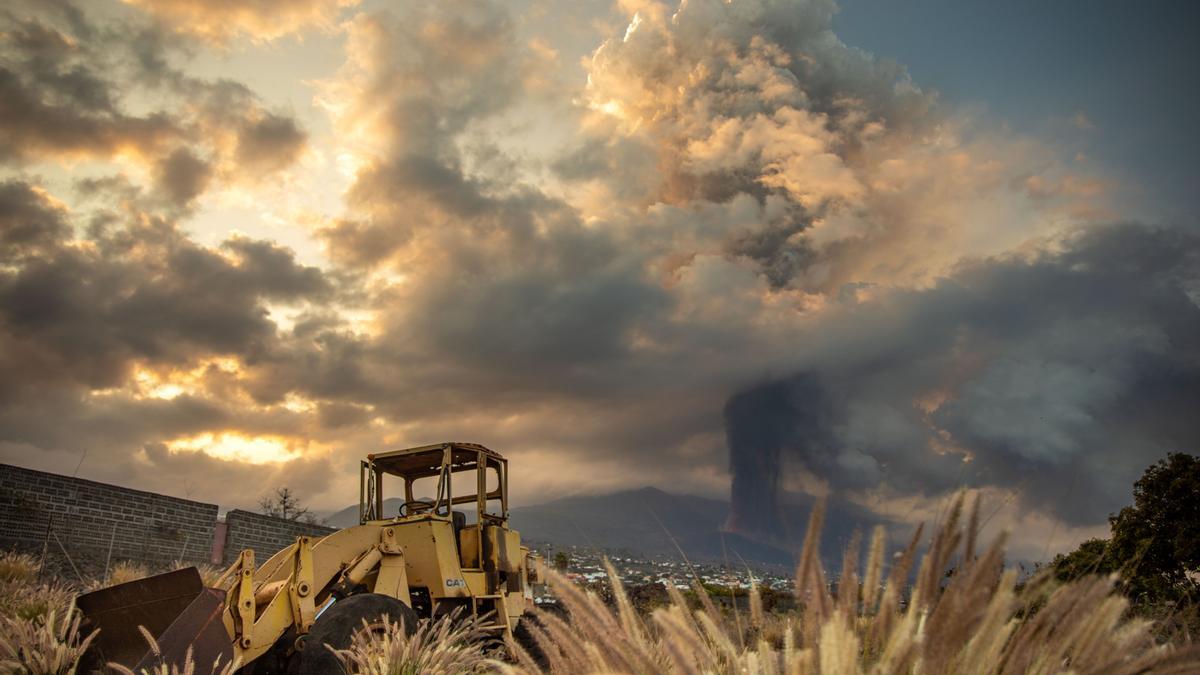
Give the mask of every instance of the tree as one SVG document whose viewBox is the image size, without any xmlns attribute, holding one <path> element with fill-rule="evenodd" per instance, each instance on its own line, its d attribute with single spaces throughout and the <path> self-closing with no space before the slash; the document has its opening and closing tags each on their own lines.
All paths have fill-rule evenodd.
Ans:
<svg viewBox="0 0 1200 675">
<path fill-rule="evenodd" d="M 1134 485 L 1134 503 L 1110 518 L 1112 536 L 1106 555 L 1128 584 L 1128 593 L 1135 598 L 1144 598 L 1154 601 L 1174 598 L 1184 586 L 1194 585 L 1195 574 L 1200 571 L 1200 458 L 1182 453 L 1172 453 L 1165 459 L 1150 467 Z"/>
<path fill-rule="evenodd" d="M 1073 580 L 1089 574 L 1106 574 L 1115 571 L 1106 555 L 1109 543 L 1108 539 L 1091 539 L 1083 542 L 1075 551 L 1068 554 L 1059 554 L 1052 563 L 1055 575 L 1059 580 L 1066 581 Z"/>
<path fill-rule="evenodd" d="M 1173 453 L 1149 468 L 1134 485 L 1132 505 L 1109 517 L 1111 538 L 1088 540 L 1072 553 L 1057 556 L 1052 563 L 1056 577 L 1063 580 L 1070 580 L 1089 573 L 1119 572 L 1124 590 L 1136 606 L 1148 606 L 1167 602 L 1174 603 L 1196 597 L 1200 587 L 1196 581 L 1200 572 L 1200 458 L 1182 453 Z"/>
<path fill-rule="evenodd" d="M 569 556 L 565 552 L 560 550 L 554 555 L 554 567 L 561 572 L 565 572 L 569 566 L 570 560 Z"/>
<path fill-rule="evenodd" d="M 289 488 L 285 486 L 276 489 L 273 494 L 259 499 L 260 512 L 266 515 L 286 520 L 302 522 L 313 524 L 320 524 L 320 520 L 306 507 L 302 506 L 299 500 Z"/>
</svg>

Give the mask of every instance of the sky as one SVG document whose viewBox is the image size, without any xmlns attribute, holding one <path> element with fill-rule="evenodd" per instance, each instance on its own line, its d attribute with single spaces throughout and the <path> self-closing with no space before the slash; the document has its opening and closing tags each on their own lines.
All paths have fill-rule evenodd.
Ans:
<svg viewBox="0 0 1200 675">
<path fill-rule="evenodd" d="M 1195 223 L 1200 191 L 1200 172 L 1192 159 L 1200 150 L 1200 134 L 1188 132 L 1200 107 L 1200 90 L 1190 84 L 1200 79 L 1200 49 L 1192 29 L 1200 20 L 1200 5 L 1184 0 L 1165 0 L 1144 4 L 1110 0 L 1067 0 L 1051 3 L 1022 0 L 1003 2 L 956 2 L 952 0 L 846 0 L 834 20 L 834 28 L 844 41 L 903 63 L 917 81 L 940 92 L 944 103 L 975 106 L 1014 128 L 1051 137 L 1075 134 L 1087 155 L 1103 163 L 1124 182 L 1137 185 L 1136 211 L 1158 220 Z M 1081 130 L 1071 122 L 1088 120 Z"/>
<path fill-rule="evenodd" d="M 1037 559 L 1104 532 L 1107 515 L 1128 502 L 1132 481 L 1169 451 L 1197 451 L 1200 398 L 1200 226 L 1197 222 L 1195 9 L 1188 3 L 992 3 L 799 0 L 425 3 L 322 0 L 37 1 L 0 8 L 0 461 L 242 508 L 286 484 L 319 510 L 339 509 L 356 498 L 358 459 L 373 451 L 448 440 L 480 441 L 511 458 L 514 505 L 644 486 L 734 500 L 734 527 L 770 540 L 790 494 L 805 493 L 842 501 L 904 527 L 934 517 L 961 488 L 982 496 L 989 530 L 1010 530 L 1015 555 Z"/>
</svg>

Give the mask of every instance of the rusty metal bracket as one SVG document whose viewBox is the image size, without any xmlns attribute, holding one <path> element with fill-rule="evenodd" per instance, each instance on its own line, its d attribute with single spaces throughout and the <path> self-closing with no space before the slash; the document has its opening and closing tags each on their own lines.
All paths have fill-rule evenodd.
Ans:
<svg viewBox="0 0 1200 675">
<path fill-rule="evenodd" d="M 237 603 L 237 610 L 235 626 L 236 633 L 235 637 L 243 648 L 249 648 L 256 614 L 256 608 L 254 596 L 254 580 L 255 558 L 253 549 L 246 549 L 241 552 L 238 564 L 240 573 L 237 583 L 230 591 L 231 596 L 236 593 Z"/>
<path fill-rule="evenodd" d="M 288 587 L 291 603 L 294 625 L 298 634 L 306 634 L 315 620 L 316 613 L 314 598 L 316 591 L 313 587 L 312 539 L 307 536 L 297 537 L 295 553 L 293 559 L 293 572 Z"/>
<path fill-rule="evenodd" d="M 383 554 L 388 555 L 401 554 L 403 551 L 395 536 L 395 529 L 391 527 L 387 527 L 382 530 L 381 535 L 381 539 L 379 547 Z"/>
<path fill-rule="evenodd" d="M 403 548 L 397 539 L 395 528 L 388 527 L 381 530 L 381 538 L 378 547 L 381 554 L 378 571 L 373 592 L 395 597 L 411 607 L 411 597 L 409 592 L 406 563 L 403 552 Z"/>
</svg>

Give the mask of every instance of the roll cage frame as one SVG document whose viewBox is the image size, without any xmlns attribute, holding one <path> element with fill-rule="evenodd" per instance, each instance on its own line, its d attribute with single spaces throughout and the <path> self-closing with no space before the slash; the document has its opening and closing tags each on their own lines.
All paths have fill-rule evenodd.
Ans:
<svg viewBox="0 0 1200 675">
<path fill-rule="evenodd" d="M 397 518 L 424 514 L 451 517 L 454 505 L 472 503 L 476 505 L 477 523 L 504 523 L 508 520 L 507 479 L 507 460 L 495 451 L 475 443 L 449 442 L 370 454 L 360 464 L 360 489 L 359 522 L 395 519 L 383 514 L 383 475 L 391 475 L 403 478 L 405 503 Z M 418 501 L 413 495 L 413 485 L 417 480 L 437 476 L 438 480 L 436 495 L 432 502 Z M 468 473 L 476 473 L 474 494 L 454 495 L 452 488 L 453 475 Z M 487 491 L 487 474 L 490 469 L 497 478 L 495 490 Z M 488 502 L 499 502 L 500 513 L 489 513 Z"/>
</svg>

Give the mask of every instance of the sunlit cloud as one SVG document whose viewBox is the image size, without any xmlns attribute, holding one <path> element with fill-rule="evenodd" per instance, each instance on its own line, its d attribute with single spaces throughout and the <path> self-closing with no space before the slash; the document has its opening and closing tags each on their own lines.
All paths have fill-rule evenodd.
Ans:
<svg viewBox="0 0 1200 675">
<path fill-rule="evenodd" d="M 238 432 L 207 432 L 195 436 L 172 440 L 165 443 L 171 452 L 200 452 L 217 459 L 242 462 L 253 464 L 270 464 L 290 461 L 317 450 L 317 445 L 309 441 L 275 436 L 258 436 L 248 435 Z"/>
<path fill-rule="evenodd" d="M 734 467 L 730 427 L 777 430 L 781 490 L 851 502 L 895 523 L 936 515 L 937 501 L 964 485 L 1005 503 L 1026 552 L 1091 531 L 1148 461 L 1197 439 L 1178 413 L 1197 404 L 1197 238 L 1183 229 L 1143 224 L 1122 196 L 1137 185 L 1076 142 L 1015 129 L 978 108 L 947 101 L 896 64 L 840 41 L 830 1 L 620 2 L 609 8 L 543 3 L 528 11 L 493 0 L 441 3 L 100 1 L 93 3 L 27 3 L 1 17 L 5 105 L 0 119 L 0 437 L 3 459 L 59 467 L 86 446 L 101 477 L 146 481 L 145 489 L 174 490 L 180 476 L 207 475 L 204 488 L 250 505 L 264 482 L 299 477 L 317 508 L 342 508 L 362 452 L 454 438 L 491 444 L 514 459 L 514 502 L 651 484 L 677 491 L 728 497 Z M 1051 120 L 1062 134 L 1097 144 L 1102 110 L 1075 113 L 1074 105 Z M 305 52 L 305 81 L 275 86 L 295 73 L 239 66 Z M 728 406 L 759 391 L 764 419 Z M 1071 500 L 1053 488 L 1066 475 L 1080 478 Z"/>
<path fill-rule="evenodd" d="M 141 7 L 183 32 L 192 34 L 219 45 L 227 45 L 234 37 L 244 37 L 256 42 L 270 41 L 308 29 L 333 30 L 340 10 L 359 4 L 360 0 L 255 0 L 251 2 L 213 2 L 206 0 L 123 0 L 130 4 Z"/>
</svg>

